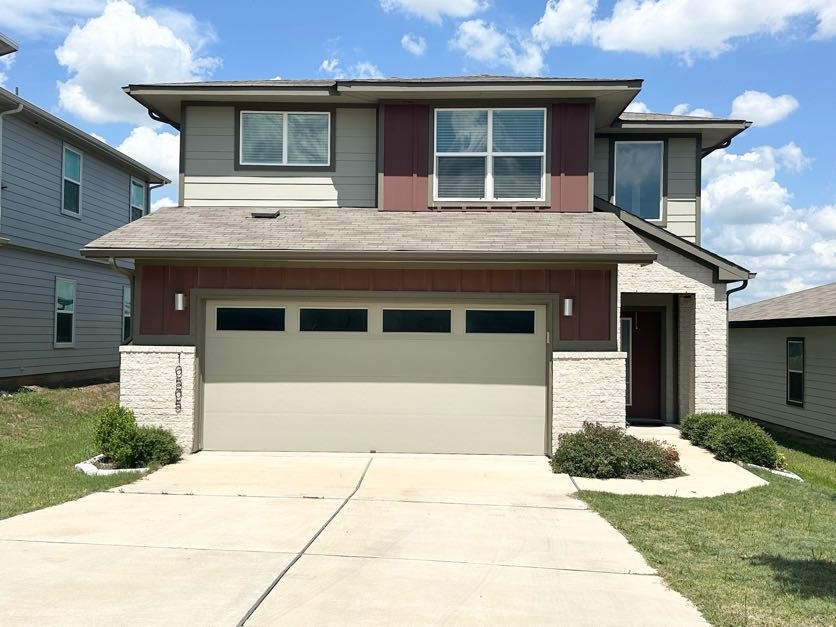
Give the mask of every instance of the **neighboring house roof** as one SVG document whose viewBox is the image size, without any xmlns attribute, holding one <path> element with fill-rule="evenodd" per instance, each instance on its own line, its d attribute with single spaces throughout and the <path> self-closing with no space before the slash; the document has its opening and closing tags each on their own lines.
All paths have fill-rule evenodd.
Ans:
<svg viewBox="0 0 836 627">
<path fill-rule="evenodd" d="M 624 262 L 649 263 L 655 259 L 656 253 L 616 216 L 602 213 L 510 212 L 398 212 L 356 208 L 346 209 L 282 208 L 278 218 L 256 218 L 253 214 L 264 209 L 201 207 L 173 207 L 163 209 L 103 236 L 87 245 L 81 252 L 85 257 L 158 258 L 253 258 L 327 260 L 523 261 Z"/>
<path fill-rule="evenodd" d="M 729 313 L 729 319 L 732 327 L 763 326 L 787 326 L 836 325 L 836 282 L 821 286 L 773 298 L 732 309 Z"/>
<path fill-rule="evenodd" d="M 0 56 L 4 56 L 16 52 L 18 49 L 18 45 L 10 38 L 2 33 L 0 33 Z"/>
<path fill-rule="evenodd" d="M 341 104 L 375 103 L 385 100 L 424 100 L 477 98 L 482 99 L 525 98 L 542 100 L 556 97 L 587 99 L 595 102 L 594 112 L 597 126 L 606 126 L 612 123 L 641 89 L 642 79 L 493 76 L 489 75 L 414 78 L 218 81 L 179 83 L 135 84 L 124 87 L 125 92 L 143 105 L 158 118 L 178 128 L 181 122 L 181 107 L 184 102 L 205 102 L 234 104 L 242 102 L 295 102 Z"/>
<path fill-rule="evenodd" d="M 674 134 L 699 134 L 701 141 L 702 156 L 705 156 L 714 150 L 728 146 L 733 138 L 751 126 L 751 122 L 741 119 L 737 119 L 690 116 L 645 112 L 640 113 L 624 111 L 610 128 L 598 131 L 613 134 L 645 133 Z"/>
<path fill-rule="evenodd" d="M 106 160 L 120 164 L 124 169 L 153 183 L 166 184 L 172 182 L 162 175 L 89 134 L 47 112 L 28 101 L 0 87 L 0 110 L 6 110 L 15 108 L 19 105 L 23 105 L 23 109 L 19 115 L 31 119 L 65 139 L 79 149 L 84 149 L 97 153 Z"/>
<path fill-rule="evenodd" d="M 649 222 L 595 195 L 594 200 L 594 208 L 596 212 L 608 212 L 616 215 L 626 224 L 645 235 L 663 243 L 689 257 L 713 269 L 715 282 L 734 282 L 748 280 L 754 278 L 756 274 L 704 248 L 677 236 L 663 228 Z"/>
</svg>

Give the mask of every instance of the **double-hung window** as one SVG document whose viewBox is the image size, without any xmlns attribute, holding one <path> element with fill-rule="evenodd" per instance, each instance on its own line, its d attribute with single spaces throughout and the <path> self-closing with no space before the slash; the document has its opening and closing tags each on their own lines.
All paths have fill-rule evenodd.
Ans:
<svg viewBox="0 0 836 627">
<path fill-rule="evenodd" d="M 804 402 L 804 397 L 805 347 L 804 338 L 787 338 L 786 349 L 787 391 L 786 402 L 792 405 L 803 406 Z"/>
<path fill-rule="evenodd" d="M 132 290 L 130 285 L 123 286 L 122 303 L 122 341 L 125 342 L 131 337 L 132 333 Z"/>
<path fill-rule="evenodd" d="M 243 166 L 297 166 L 329 167 L 331 162 L 331 112 L 240 111 L 239 164 Z"/>
<path fill-rule="evenodd" d="M 136 220 L 144 216 L 147 211 L 147 185 L 143 182 L 132 178 L 130 186 L 130 221 Z"/>
<path fill-rule="evenodd" d="M 614 203 L 629 212 L 647 220 L 662 220 L 663 186 L 663 173 L 664 143 L 660 141 L 616 141 L 614 149 Z"/>
<path fill-rule="evenodd" d="M 76 292 L 76 283 L 72 280 L 56 277 L 55 284 L 55 309 L 54 332 L 54 343 L 56 347 L 71 347 L 74 343 L 74 323 Z"/>
<path fill-rule="evenodd" d="M 502 109 L 435 109 L 434 197 L 436 201 L 545 201 L 545 142 L 546 110 L 542 108 L 506 108 Z"/>
<path fill-rule="evenodd" d="M 77 216 L 81 216 L 82 157 L 82 153 L 66 145 L 63 148 L 62 175 L 62 197 L 61 212 L 67 214 Z"/>
</svg>

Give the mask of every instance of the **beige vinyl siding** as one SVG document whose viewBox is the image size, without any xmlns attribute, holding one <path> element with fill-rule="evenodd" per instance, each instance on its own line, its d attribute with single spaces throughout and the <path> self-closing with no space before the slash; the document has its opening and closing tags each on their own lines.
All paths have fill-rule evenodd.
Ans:
<svg viewBox="0 0 836 627">
<path fill-rule="evenodd" d="M 235 170 L 235 107 L 190 106 L 186 112 L 185 140 L 184 191 L 183 204 L 193 206 L 376 207 L 376 111 L 371 108 L 341 108 L 336 110 L 335 122 L 336 136 L 335 171 L 307 171 Z"/>
<path fill-rule="evenodd" d="M 594 144 L 594 195 L 595 195 L 610 201 L 609 186 L 609 160 L 610 156 L 609 149 L 609 140 L 606 138 L 596 138 Z"/>
<path fill-rule="evenodd" d="M 667 183 L 667 230 L 691 242 L 699 243 L 697 228 L 697 196 L 699 188 L 699 182 L 697 178 L 696 158 L 697 142 L 696 138 L 669 138 L 667 145 L 667 164 L 668 168 Z"/>
<path fill-rule="evenodd" d="M 836 327 L 789 327 L 760 329 L 734 328 L 730 330 L 729 401 L 730 411 L 768 422 L 836 440 Z M 804 408 L 786 404 L 786 341 L 788 337 L 803 337 L 805 341 L 805 367 Z"/>
</svg>

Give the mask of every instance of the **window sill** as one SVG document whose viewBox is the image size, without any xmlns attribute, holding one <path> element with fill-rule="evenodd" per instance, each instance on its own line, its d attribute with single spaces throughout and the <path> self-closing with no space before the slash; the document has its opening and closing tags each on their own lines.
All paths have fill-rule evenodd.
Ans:
<svg viewBox="0 0 836 627">
<path fill-rule="evenodd" d="M 55 349 L 66 349 L 75 348 L 74 343 L 60 343 L 54 342 L 53 347 Z"/>
<path fill-rule="evenodd" d="M 74 219 L 81 220 L 82 216 L 81 211 L 77 213 L 72 212 L 61 209 L 60 213 L 63 215 L 74 218 Z"/>
<path fill-rule="evenodd" d="M 550 208 L 550 203 L 545 200 L 532 200 L 518 201 L 508 200 L 493 200 L 489 201 L 481 200 L 433 200 L 427 206 L 440 209 L 447 208 L 458 209 L 464 207 L 482 207 L 486 208 L 497 207 L 529 207 Z"/>
<path fill-rule="evenodd" d="M 786 400 L 786 404 L 789 406 L 795 407 L 802 408 L 804 407 L 804 403 L 803 401 L 799 402 L 799 401 Z"/>
</svg>

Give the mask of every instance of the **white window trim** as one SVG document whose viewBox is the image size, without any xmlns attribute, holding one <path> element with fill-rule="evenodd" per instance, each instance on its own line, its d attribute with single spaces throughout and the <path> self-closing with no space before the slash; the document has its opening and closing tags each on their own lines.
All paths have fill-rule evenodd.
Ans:
<svg viewBox="0 0 836 627">
<path fill-rule="evenodd" d="M 804 339 L 799 338 L 791 339 L 788 338 L 786 342 L 787 359 L 786 370 L 787 388 L 786 403 L 792 406 L 799 407 L 803 407 L 805 400 L 805 392 L 804 385 L 806 377 L 805 371 L 806 369 L 806 347 Z M 801 350 L 802 370 L 799 370 L 790 368 L 789 363 L 789 348 L 790 344 L 801 344 Z M 790 373 L 802 375 L 802 391 L 801 400 L 790 399 Z"/>
<path fill-rule="evenodd" d="M 131 285 L 124 285 L 122 293 L 122 325 L 120 333 L 122 337 L 122 343 L 127 342 L 133 335 L 133 297 Z M 131 333 L 126 337 L 124 332 L 125 328 L 125 319 L 130 317 L 131 325 Z M 125 296 L 126 294 L 130 295 L 130 305 L 129 312 L 126 316 L 125 309 Z"/>
<path fill-rule="evenodd" d="M 81 151 L 68 144 L 64 143 L 62 146 L 61 179 L 61 203 L 60 207 L 61 213 L 79 219 L 82 217 L 83 196 L 83 187 L 82 183 L 83 177 L 84 157 Z M 64 185 L 65 180 L 75 183 L 79 186 L 79 209 L 77 213 L 65 210 L 64 205 L 65 196 Z M 79 181 L 65 175 L 65 167 L 66 151 L 70 151 L 79 156 Z"/>
<path fill-rule="evenodd" d="M 134 208 L 140 208 L 133 204 L 132 193 L 134 184 L 138 184 L 142 186 L 144 190 L 144 205 L 142 208 L 142 217 L 148 214 L 149 200 L 149 193 L 148 186 L 146 182 L 134 177 L 130 177 L 129 194 L 129 222 L 133 221 L 131 213 Z"/>
<path fill-rule="evenodd" d="M 433 136 L 433 198 L 435 202 L 457 202 L 528 203 L 545 202 L 546 178 L 547 114 L 545 107 L 496 107 L 486 108 L 480 107 L 468 108 L 435 108 L 434 113 Z M 543 115 L 543 147 L 541 152 L 494 152 L 492 147 L 493 131 L 493 115 L 494 111 L 540 111 Z M 486 142 L 487 152 L 437 152 L 437 118 L 440 111 L 444 112 L 457 111 L 487 111 L 487 135 Z M 541 157 L 541 175 L 540 196 L 536 198 L 494 198 L 493 157 L 504 157 L 526 156 Z M 459 198 L 439 197 L 438 190 L 438 159 L 440 157 L 484 157 L 486 161 L 485 198 Z"/>
<path fill-rule="evenodd" d="M 77 296 L 77 281 L 56 275 L 54 283 L 54 308 L 53 331 L 53 344 L 54 348 L 72 348 L 75 346 L 76 332 Z M 72 342 L 58 342 L 57 335 L 58 318 L 59 314 L 58 307 L 58 286 L 59 282 L 65 282 L 73 284 L 73 301 L 72 324 L 71 332 L 72 334 Z"/>
<path fill-rule="evenodd" d="M 331 149 L 332 120 L 330 111 L 285 111 L 263 110 L 240 110 L 239 115 L 239 130 L 238 163 L 243 166 L 279 166 L 292 168 L 297 167 L 330 167 L 332 158 Z M 327 116 L 327 157 L 325 162 L 319 163 L 288 163 L 288 114 L 323 115 Z M 243 145 L 244 141 L 243 122 L 244 114 L 282 114 L 282 162 L 249 162 L 243 160 Z"/>
<path fill-rule="evenodd" d="M 654 218 L 641 218 L 650 222 L 665 222 L 664 206 L 665 202 L 664 191 L 665 163 L 665 142 L 662 140 L 615 140 L 613 150 L 613 204 L 620 206 L 616 195 L 617 189 L 617 182 L 618 144 L 656 144 L 660 146 L 661 159 L 660 160 L 659 194 L 660 200 L 658 210 L 658 217 Z"/>
<path fill-rule="evenodd" d="M 633 352 L 632 336 L 633 324 L 633 319 L 630 317 L 620 317 L 621 322 L 628 322 L 627 331 L 630 338 L 630 350 L 627 354 L 626 363 L 626 372 L 630 373 L 627 379 L 626 396 L 625 400 L 626 407 L 632 407 L 633 388 L 633 377 L 632 368 L 633 362 L 632 358 Z M 622 326 L 621 343 L 620 350 L 624 353 L 624 330 Z"/>
</svg>

